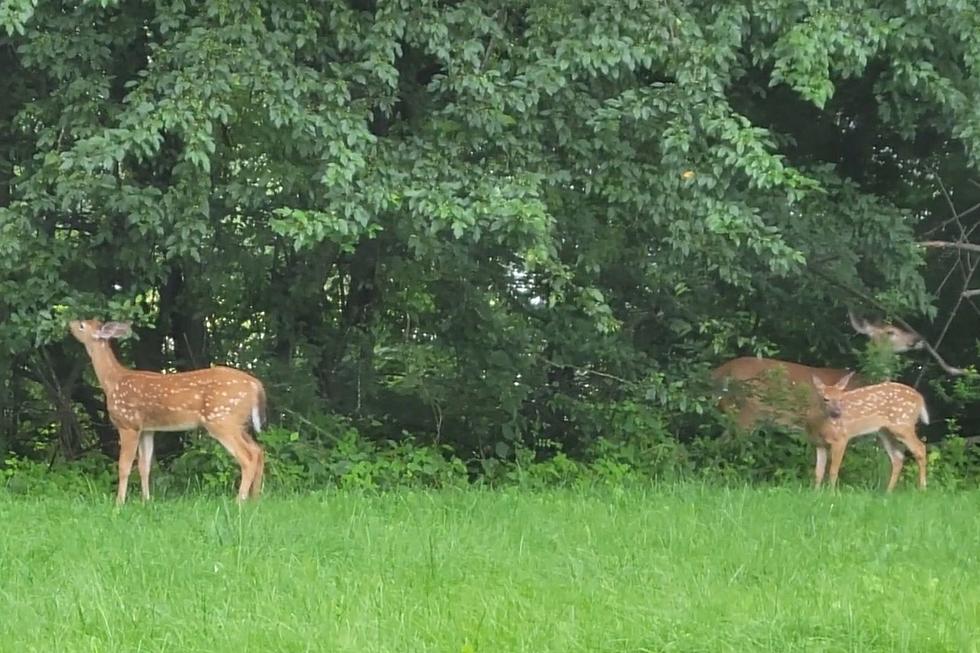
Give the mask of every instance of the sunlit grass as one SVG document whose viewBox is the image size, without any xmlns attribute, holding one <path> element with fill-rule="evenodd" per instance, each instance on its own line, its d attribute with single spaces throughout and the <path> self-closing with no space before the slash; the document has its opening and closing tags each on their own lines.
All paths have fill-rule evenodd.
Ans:
<svg viewBox="0 0 980 653">
<path fill-rule="evenodd" d="M 0 499 L 0 651 L 534 651 L 972 651 L 980 640 L 979 493 L 901 492 L 889 497 L 873 491 L 815 492 L 792 489 L 723 489 L 681 485 L 646 489 L 536 492 L 504 491 L 401 492 L 383 495 L 331 493 L 294 497 L 268 497 L 241 510 L 223 499 L 166 500 L 114 510 L 108 500 Z"/>
</svg>

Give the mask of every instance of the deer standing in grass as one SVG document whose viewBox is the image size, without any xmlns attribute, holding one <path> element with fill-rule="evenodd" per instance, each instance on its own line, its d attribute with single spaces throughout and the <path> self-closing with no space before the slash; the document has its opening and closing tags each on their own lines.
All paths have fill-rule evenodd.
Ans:
<svg viewBox="0 0 980 653">
<path fill-rule="evenodd" d="M 814 384 L 815 378 L 828 385 L 834 385 L 846 378 L 852 388 L 866 385 L 865 379 L 853 376 L 849 370 L 836 368 L 819 368 L 781 360 L 757 357 L 741 357 L 726 362 L 711 372 L 713 379 L 720 384 L 722 396 L 718 406 L 732 416 L 738 429 L 744 431 L 751 430 L 766 421 L 805 430 L 808 440 L 814 443 L 822 442 L 819 433 L 826 420 L 821 399 Z M 924 347 L 924 342 L 919 335 L 888 324 L 872 323 L 848 314 L 854 330 L 899 353 Z M 827 452 L 818 447 L 815 471 L 815 477 L 822 478 Z M 885 449 L 894 464 L 891 450 Z"/>
<path fill-rule="evenodd" d="M 815 484 L 819 487 L 822 483 L 829 450 L 830 462 L 829 478 L 831 486 L 836 486 L 840 466 L 849 441 L 860 436 L 880 431 L 879 440 L 890 458 L 892 469 L 887 488 L 888 493 L 895 487 L 904 461 L 901 444 L 914 455 L 919 469 L 918 484 L 920 488 L 926 487 L 926 447 L 916 434 L 916 425 L 919 420 L 928 425 L 929 418 L 922 395 L 912 387 L 899 383 L 887 382 L 850 390 L 845 389 L 854 373 L 850 373 L 832 385 L 825 384 L 817 375 L 811 379 L 823 403 L 823 418 L 811 434 L 817 449 Z"/>
<path fill-rule="evenodd" d="M 257 434 L 265 421 L 266 396 L 261 382 L 243 371 L 221 366 L 191 371 L 167 374 L 128 369 L 119 362 L 112 350 L 109 340 L 131 335 L 130 325 L 118 322 L 102 323 L 96 320 L 70 322 L 71 334 L 85 346 L 106 399 L 108 415 L 120 436 L 119 469 L 117 504 L 124 504 L 132 465 L 138 451 L 142 498 L 147 501 L 150 496 L 149 478 L 153 452 L 153 439 L 155 431 L 179 431 L 202 427 L 230 452 L 241 467 L 241 480 L 238 492 L 238 501 L 260 494 L 264 468 L 264 451 L 246 429 L 249 422 Z"/>
</svg>

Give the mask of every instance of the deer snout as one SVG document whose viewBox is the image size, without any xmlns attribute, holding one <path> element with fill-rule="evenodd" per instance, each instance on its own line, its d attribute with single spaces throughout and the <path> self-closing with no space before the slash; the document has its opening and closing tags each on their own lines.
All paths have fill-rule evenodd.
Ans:
<svg viewBox="0 0 980 653">
<path fill-rule="evenodd" d="M 922 349 L 925 345 L 925 341 L 919 334 L 898 329 L 894 327 L 890 327 L 887 333 L 888 337 L 893 349 L 899 353 L 906 351 Z"/>
<path fill-rule="evenodd" d="M 828 416 L 834 419 L 837 419 L 841 417 L 842 411 L 841 402 L 834 400 L 828 400 L 826 403 L 826 411 Z"/>
</svg>

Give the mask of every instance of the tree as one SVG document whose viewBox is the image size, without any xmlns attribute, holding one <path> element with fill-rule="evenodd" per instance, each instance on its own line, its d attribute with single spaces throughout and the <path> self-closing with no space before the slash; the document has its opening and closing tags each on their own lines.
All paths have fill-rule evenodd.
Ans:
<svg viewBox="0 0 980 653">
<path fill-rule="evenodd" d="M 939 268 L 929 265 L 917 241 L 948 217 L 938 179 L 955 199 L 970 197 L 978 144 L 976 14 L 966 2 L 848 2 L 837 7 L 787 0 L 744 2 L 517 1 L 132 3 L 107 1 L 60 3 L 13 0 L 0 9 L 3 150 L 0 157 L 0 379 L 6 447 L 26 437 L 22 427 L 44 400 L 39 350 L 62 371 L 83 353 L 57 346 L 69 316 L 101 315 L 136 321 L 140 338 L 128 353 L 140 366 L 189 368 L 221 360 L 252 367 L 272 381 L 273 405 L 304 412 L 336 411 L 356 417 L 379 438 L 415 432 L 470 452 L 547 437 L 572 449 L 609 430 L 608 409 L 624 401 L 680 425 L 696 407 L 694 373 L 727 354 L 757 350 L 811 363 L 851 361 L 843 315 L 852 306 L 912 317 L 948 312 L 953 296 L 933 297 Z M 71 388 L 87 425 L 106 420 L 78 383 Z M 975 317 L 959 313 L 954 341 L 959 351 L 972 346 Z"/>
</svg>

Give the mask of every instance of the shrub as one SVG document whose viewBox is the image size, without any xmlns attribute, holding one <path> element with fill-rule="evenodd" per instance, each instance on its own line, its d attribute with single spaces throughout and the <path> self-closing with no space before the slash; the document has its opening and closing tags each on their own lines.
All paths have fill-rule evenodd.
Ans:
<svg viewBox="0 0 980 653">
<path fill-rule="evenodd" d="M 83 496 L 102 493 L 108 488 L 114 487 L 116 482 L 115 472 L 116 468 L 108 459 L 100 455 L 90 455 L 68 463 L 52 465 L 20 457 L 8 456 L 0 467 L 0 487 L 9 493 L 36 496 L 62 496 L 66 495 Z"/>
</svg>

